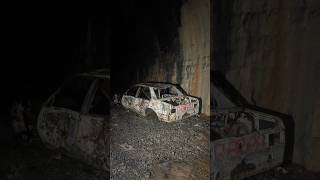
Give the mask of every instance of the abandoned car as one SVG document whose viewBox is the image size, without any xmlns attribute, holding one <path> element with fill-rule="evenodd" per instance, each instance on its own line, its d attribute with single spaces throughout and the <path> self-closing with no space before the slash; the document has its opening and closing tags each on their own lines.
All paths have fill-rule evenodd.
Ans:
<svg viewBox="0 0 320 180">
<path fill-rule="evenodd" d="M 39 135 L 44 144 L 51 148 L 58 150 L 79 159 L 96 168 L 109 171 L 109 144 L 108 140 L 109 132 L 108 127 L 109 129 L 108 119 L 110 103 L 109 90 L 109 78 L 108 70 L 101 70 L 93 72 L 75 75 L 64 83 L 62 87 L 55 91 L 43 105 L 38 116 L 38 122 L 37 127 Z"/>
<path fill-rule="evenodd" d="M 249 104 L 241 95 L 237 94 L 235 89 L 226 80 L 222 74 L 214 71 L 211 85 L 212 97 L 212 103 L 211 142 L 211 176 L 216 180 L 242 179 L 273 168 L 279 165 L 283 162 L 285 147 L 285 128 L 282 119 L 278 117 L 258 110 L 249 105 Z"/>
<path fill-rule="evenodd" d="M 145 116 L 151 119 L 157 119 L 161 121 L 167 122 L 171 122 L 183 119 L 200 113 L 199 99 L 197 98 L 186 95 L 178 86 L 172 84 L 166 83 L 141 83 L 133 86 L 124 93 L 121 100 L 121 103 L 124 107 L 137 113 L 140 115 Z"/>
</svg>

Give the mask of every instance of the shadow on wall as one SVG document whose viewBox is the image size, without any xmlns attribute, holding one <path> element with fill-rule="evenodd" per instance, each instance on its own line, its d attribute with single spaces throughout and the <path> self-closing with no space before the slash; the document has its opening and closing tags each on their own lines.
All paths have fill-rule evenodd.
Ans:
<svg viewBox="0 0 320 180">
<path fill-rule="evenodd" d="M 221 1 L 217 0 L 219 1 L 214 1 L 213 10 L 212 24 L 213 34 L 219 34 L 213 38 L 213 52 L 214 60 L 213 67 L 214 69 L 218 69 L 224 72 L 228 72 L 230 70 L 231 62 L 231 46 L 232 46 L 230 33 L 231 35 L 234 28 L 230 25 L 232 24 L 233 12 L 233 8 L 235 0 Z"/>
<path fill-rule="evenodd" d="M 227 95 L 229 99 L 232 99 L 233 103 L 234 101 L 237 106 L 246 106 L 249 104 L 248 102 L 232 84 L 228 81 L 223 73 L 219 71 L 213 70 L 210 74 L 210 81 L 217 86 L 221 87 L 225 93 L 225 95 Z M 213 97 L 214 97 L 213 90 L 212 86 L 211 88 L 210 93 L 211 100 L 210 103 L 211 104 L 211 108 L 215 108 L 215 105 Z"/>
</svg>

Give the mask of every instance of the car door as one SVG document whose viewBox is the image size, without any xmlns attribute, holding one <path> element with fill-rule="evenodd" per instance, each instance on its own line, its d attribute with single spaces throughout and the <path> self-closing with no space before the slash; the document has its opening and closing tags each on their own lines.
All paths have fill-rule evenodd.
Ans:
<svg viewBox="0 0 320 180">
<path fill-rule="evenodd" d="M 135 101 L 135 105 L 134 107 L 136 112 L 138 112 L 140 114 L 145 115 L 145 111 L 149 104 L 151 97 L 150 88 L 148 87 L 142 86 L 138 91 L 138 93 Z"/>
<path fill-rule="evenodd" d="M 136 110 L 134 108 L 134 104 L 136 97 L 139 87 L 140 86 L 134 86 L 132 87 L 128 90 L 126 91 L 122 97 L 121 102 L 124 107 L 132 110 Z"/>
<path fill-rule="evenodd" d="M 76 141 L 76 133 L 80 118 L 80 113 L 83 107 L 83 103 L 87 96 L 88 91 L 92 84 L 92 79 L 80 76 L 76 76 L 67 82 L 53 94 L 43 106 L 39 114 L 38 119 L 38 131 L 41 138 L 44 142 L 54 148 L 63 148 L 69 151 L 74 151 L 73 147 Z"/>
<path fill-rule="evenodd" d="M 84 111 L 80 116 L 80 121 L 77 133 L 77 146 L 79 149 L 79 153 L 83 159 L 84 159 L 90 164 L 98 168 L 107 170 L 109 165 L 109 128 L 109 112 L 110 106 L 109 91 L 109 87 L 108 82 L 104 79 L 99 79 L 94 83 L 93 88 L 89 92 L 88 101 L 84 107 Z"/>
</svg>

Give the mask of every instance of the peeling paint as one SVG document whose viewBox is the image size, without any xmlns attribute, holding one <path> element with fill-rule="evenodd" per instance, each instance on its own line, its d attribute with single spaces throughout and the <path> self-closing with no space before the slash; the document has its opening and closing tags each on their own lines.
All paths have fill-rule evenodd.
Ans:
<svg viewBox="0 0 320 180">
<path fill-rule="evenodd" d="M 200 108 L 198 99 L 194 97 L 183 94 L 175 85 L 164 83 L 143 83 L 135 85 L 125 92 L 122 98 L 121 102 L 124 107 L 133 111 L 143 116 L 149 116 L 153 111 L 157 117 L 160 121 L 169 122 L 179 120 L 193 116 L 198 114 Z M 143 93 L 149 94 L 149 96 L 142 97 Z M 144 88 L 146 92 L 142 92 Z M 130 93 L 134 91 L 134 94 Z"/>
<path fill-rule="evenodd" d="M 79 159 L 96 168 L 108 171 L 109 169 L 109 138 L 107 105 L 110 101 L 107 94 L 110 89 L 102 89 L 110 86 L 103 83 L 109 83 L 109 77 L 99 71 L 99 74 L 86 74 L 76 75 L 75 78 L 90 77 L 91 81 L 89 88 L 85 90 L 86 96 L 80 101 L 82 105 L 80 111 L 72 110 L 66 107 L 62 107 L 55 105 L 56 95 L 60 93 L 61 88 L 56 91 L 44 104 L 38 116 L 38 127 L 37 127 L 39 135 L 43 142 L 49 147 L 66 153 L 71 156 Z M 104 100 L 104 104 L 102 113 L 96 113 L 90 109 L 96 106 L 93 102 L 95 101 L 100 88 L 101 86 L 102 91 L 106 93 L 102 100 Z"/>
<path fill-rule="evenodd" d="M 215 78 L 212 84 L 213 98 L 212 100 L 214 105 L 211 113 L 212 117 L 211 128 L 211 176 L 216 180 L 242 179 L 273 168 L 281 164 L 284 160 L 285 144 L 285 127 L 281 118 L 255 109 L 247 103 L 245 99 L 239 98 L 240 94 L 231 90 L 226 79 L 220 76 L 218 72 L 213 72 Z"/>
<path fill-rule="evenodd" d="M 213 142 L 211 143 L 213 168 L 212 168 L 214 179 L 240 179 L 254 175 L 258 173 L 272 168 L 282 163 L 285 149 L 285 130 L 281 119 L 277 117 L 266 114 L 249 109 L 234 109 L 234 110 L 222 112 L 216 112 L 214 116 L 214 120 L 212 124 L 212 132 L 215 136 Z M 240 168 L 237 166 L 248 166 L 248 162 L 251 165 L 252 169 L 248 170 L 245 168 Z"/>
</svg>

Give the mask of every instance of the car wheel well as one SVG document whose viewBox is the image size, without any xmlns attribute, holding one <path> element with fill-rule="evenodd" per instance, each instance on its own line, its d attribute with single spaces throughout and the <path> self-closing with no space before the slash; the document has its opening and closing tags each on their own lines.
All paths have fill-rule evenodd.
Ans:
<svg viewBox="0 0 320 180">
<path fill-rule="evenodd" d="M 152 108 L 148 108 L 145 110 L 145 114 L 146 116 L 151 113 L 155 113 L 154 110 L 150 109 Z"/>
<path fill-rule="evenodd" d="M 149 108 L 148 107 L 145 111 L 146 118 L 147 117 L 153 119 L 158 119 L 157 113 L 153 110 Z"/>
</svg>

